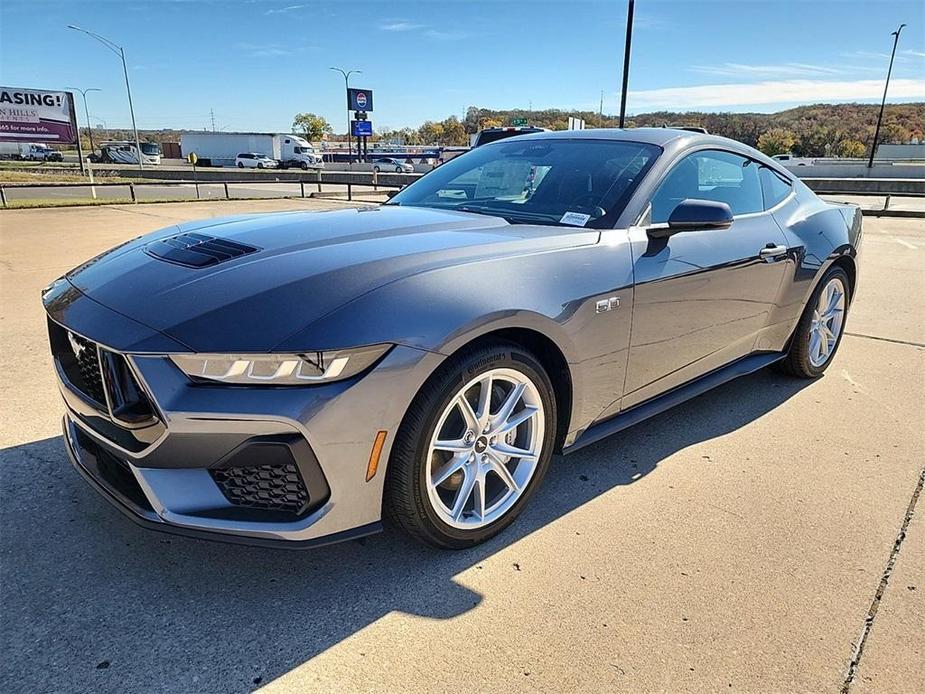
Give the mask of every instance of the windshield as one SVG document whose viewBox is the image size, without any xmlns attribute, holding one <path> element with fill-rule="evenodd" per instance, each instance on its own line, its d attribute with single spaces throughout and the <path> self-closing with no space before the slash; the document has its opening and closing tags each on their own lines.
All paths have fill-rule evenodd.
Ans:
<svg viewBox="0 0 925 694">
<path fill-rule="evenodd" d="M 543 139 L 500 142 L 475 149 L 444 164 L 403 190 L 387 204 L 440 208 L 500 216 L 513 223 L 531 223 L 591 226 L 606 216 L 611 220 L 620 212 L 633 191 L 661 151 L 658 147 L 636 142 L 576 139 Z"/>
<path fill-rule="evenodd" d="M 157 144 L 153 143 L 141 143 L 141 150 L 143 154 L 150 155 L 154 155 L 159 154 L 159 148 Z"/>
</svg>

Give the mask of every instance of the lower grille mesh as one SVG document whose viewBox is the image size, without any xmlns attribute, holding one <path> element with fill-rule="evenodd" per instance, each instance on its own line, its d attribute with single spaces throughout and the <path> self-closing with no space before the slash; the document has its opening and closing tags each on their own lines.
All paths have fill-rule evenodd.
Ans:
<svg viewBox="0 0 925 694">
<path fill-rule="evenodd" d="M 300 513 L 307 507 L 309 496 L 297 467 L 293 464 L 219 468 L 210 470 L 211 476 L 228 501 L 235 505 L 249 508 Z"/>
</svg>

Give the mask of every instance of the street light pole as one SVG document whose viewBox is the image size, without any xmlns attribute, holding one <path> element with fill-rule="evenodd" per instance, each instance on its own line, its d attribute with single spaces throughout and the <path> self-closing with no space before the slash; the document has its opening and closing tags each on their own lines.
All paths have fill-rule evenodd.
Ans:
<svg viewBox="0 0 925 694">
<path fill-rule="evenodd" d="M 68 89 L 81 92 L 85 108 L 85 113 L 87 125 L 90 148 L 90 152 L 93 153 L 94 147 L 92 136 L 92 129 L 87 102 L 87 92 L 92 91 L 103 91 L 98 88 L 92 88 L 82 89 L 74 87 L 68 87 Z"/>
<path fill-rule="evenodd" d="M 891 33 L 894 37 L 894 43 L 891 55 L 880 109 L 878 117 L 873 141 L 871 146 L 868 164 L 868 169 L 872 168 L 884 111 L 890 77 L 897 47 L 900 34 L 902 29 L 907 25 L 903 22 L 896 31 Z"/>
<path fill-rule="evenodd" d="M 634 9 L 634 0 L 629 0 L 626 31 L 625 48 L 623 70 L 621 101 L 619 120 L 619 128 L 624 128 L 625 122 L 625 115 L 627 94 L 630 58 Z"/>
<path fill-rule="evenodd" d="M 69 25 L 66 27 L 86 34 L 97 40 L 118 56 L 119 56 L 122 62 L 125 81 L 131 117 L 138 159 L 139 169 L 144 170 L 143 160 L 135 117 L 124 49 L 110 40 L 92 32 L 73 25 Z"/>
<path fill-rule="evenodd" d="M 350 128 L 351 123 L 349 97 L 347 97 L 347 131 L 348 153 L 348 165 L 352 168 L 352 142 Z M 337 67 L 330 67 L 329 69 L 340 73 L 344 76 L 345 82 L 345 96 L 349 95 L 349 76 L 352 74 L 359 74 L 363 72 L 360 70 L 352 70 L 346 71 Z"/>
</svg>

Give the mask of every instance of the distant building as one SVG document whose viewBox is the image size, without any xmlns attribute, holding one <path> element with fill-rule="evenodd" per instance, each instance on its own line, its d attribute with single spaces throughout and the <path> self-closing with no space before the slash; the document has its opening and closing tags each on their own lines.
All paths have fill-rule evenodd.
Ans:
<svg viewBox="0 0 925 694">
<path fill-rule="evenodd" d="M 899 161 L 900 160 L 925 160 L 925 143 L 919 144 L 880 144 L 877 149 L 876 158 L 879 159 Z"/>
</svg>

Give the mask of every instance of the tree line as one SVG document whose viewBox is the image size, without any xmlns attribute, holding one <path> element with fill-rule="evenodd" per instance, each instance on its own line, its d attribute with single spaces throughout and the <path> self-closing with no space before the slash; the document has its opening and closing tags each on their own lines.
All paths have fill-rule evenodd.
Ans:
<svg viewBox="0 0 925 694">
<path fill-rule="evenodd" d="M 634 115 L 627 119 L 627 127 L 687 126 L 704 128 L 710 133 L 728 137 L 757 148 L 770 155 L 789 152 L 798 156 L 813 157 L 835 156 L 864 157 L 873 138 L 879 104 L 817 104 L 798 107 L 774 113 L 717 113 L 664 111 Z M 569 116 L 582 118 L 588 127 L 616 128 L 618 124 L 617 116 L 586 111 L 506 109 L 502 110 L 471 106 L 462 119 L 454 115 L 439 121 L 426 121 L 417 128 L 383 129 L 377 130 L 371 140 L 398 144 L 458 146 L 468 145 L 470 136 L 483 128 L 509 126 L 517 119 L 523 119 L 531 125 L 556 130 L 566 130 Z M 880 136 L 880 143 L 907 143 L 911 141 L 925 142 L 925 103 L 887 104 Z M 299 113 L 294 116 L 292 130 L 316 142 L 325 138 L 343 139 L 344 134 L 337 134 L 323 117 L 310 113 Z M 179 141 L 180 131 L 172 130 L 140 131 L 143 140 L 161 143 Z M 108 139 L 132 139 L 132 132 L 123 130 L 110 130 L 105 133 Z M 101 133 L 94 131 L 99 140 Z"/>
</svg>

